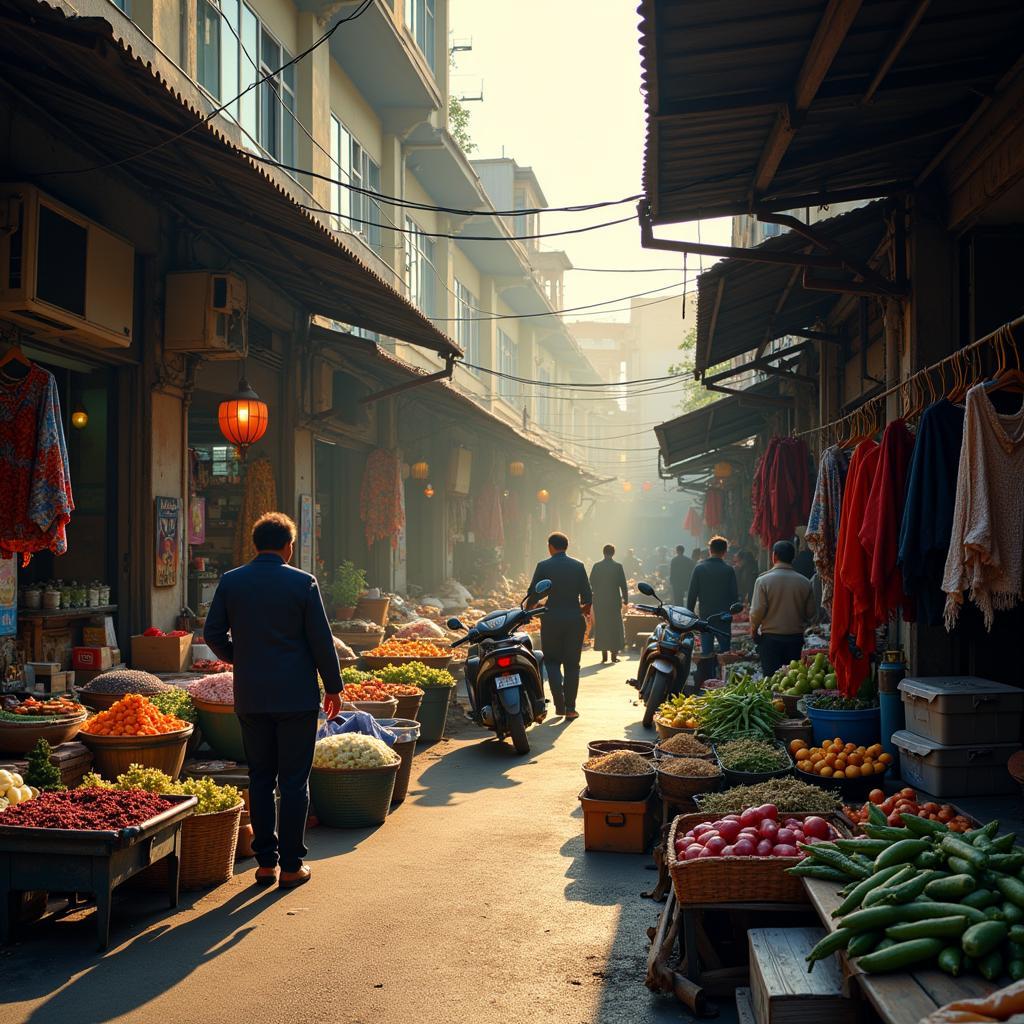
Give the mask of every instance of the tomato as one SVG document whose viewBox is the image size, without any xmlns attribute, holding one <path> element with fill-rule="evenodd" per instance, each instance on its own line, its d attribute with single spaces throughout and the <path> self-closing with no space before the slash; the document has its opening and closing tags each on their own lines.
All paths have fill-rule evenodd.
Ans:
<svg viewBox="0 0 1024 1024">
<path fill-rule="evenodd" d="M 800 852 L 795 845 L 779 844 L 772 849 L 772 856 L 777 857 L 800 857 Z"/>
<path fill-rule="evenodd" d="M 815 838 L 825 840 L 830 837 L 831 831 L 829 824 L 826 820 L 818 816 L 812 816 L 804 819 L 802 830 L 806 835 Z"/>
<path fill-rule="evenodd" d="M 725 839 L 720 835 L 716 835 L 706 841 L 704 845 L 706 850 L 711 851 L 715 856 L 720 855 L 727 844 Z"/>
<path fill-rule="evenodd" d="M 795 830 L 790 828 L 782 828 L 778 830 L 775 838 L 776 844 L 791 845 L 795 842 Z"/>
<path fill-rule="evenodd" d="M 891 826 L 899 826 L 903 823 L 898 812 L 894 812 L 888 816 L 887 820 L 887 824 Z"/>
<path fill-rule="evenodd" d="M 764 838 L 757 844 L 756 851 L 756 855 L 761 857 L 770 856 L 774 847 L 774 840 L 770 838 Z"/>
<path fill-rule="evenodd" d="M 684 855 L 685 860 L 695 859 L 701 856 L 705 852 L 705 848 L 696 844 L 688 846 L 685 850 Z"/>
<path fill-rule="evenodd" d="M 758 833 L 761 838 L 775 841 L 774 840 L 779 830 L 779 826 L 776 821 L 769 819 L 764 819 L 761 823 Z"/>
<path fill-rule="evenodd" d="M 885 800 L 885 793 L 880 789 L 873 789 L 868 796 L 868 800 L 872 803 L 877 805 L 882 804 Z"/>
<path fill-rule="evenodd" d="M 759 808 L 748 808 L 742 812 L 739 818 L 740 825 L 743 827 L 751 826 L 756 827 L 760 824 L 762 817 L 759 812 Z"/>
<path fill-rule="evenodd" d="M 916 800 L 917 793 L 913 788 L 905 787 L 899 791 L 899 796 L 911 800 Z"/>
<path fill-rule="evenodd" d="M 705 847 L 703 847 L 698 857 L 701 859 L 711 857 L 716 857 L 720 854 Z"/>
<path fill-rule="evenodd" d="M 712 824 L 702 823 L 695 826 L 690 834 L 696 837 L 698 837 L 707 832 L 713 830 Z"/>
<path fill-rule="evenodd" d="M 756 849 L 754 842 L 749 839 L 742 838 L 734 844 L 734 855 L 739 856 L 753 856 Z"/>
<path fill-rule="evenodd" d="M 759 817 L 762 821 L 767 818 L 777 821 L 778 819 L 778 812 L 777 807 L 773 804 L 768 803 L 760 806 L 756 809 Z"/>
<path fill-rule="evenodd" d="M 921 809 L 928 814 L 932 814 L 936 813 L 940 810 L 940 806 L 934 802 L 929 802 L 921 805 Z"/>
<path fill-rule="evenodd" d="M 945 804 L 938 812 L 936 816 L 939 821 L 947 823 L 954 819 L 954 811 Z"/>
<path fill-rule="evenodd" d="M 735 845 L 727 845 L 721 850 L 720 855 L 723 857 L 731 857 L 736 855 L 735 849 Z"/>
<path fill-rule="evenodd" d="M 739 822 L 731 821 L 723 821 L 718 830 L 719 835 L 728 843 L 734 842 L 738 837 L 741 830 L 741 826 Z"/>
</svg>

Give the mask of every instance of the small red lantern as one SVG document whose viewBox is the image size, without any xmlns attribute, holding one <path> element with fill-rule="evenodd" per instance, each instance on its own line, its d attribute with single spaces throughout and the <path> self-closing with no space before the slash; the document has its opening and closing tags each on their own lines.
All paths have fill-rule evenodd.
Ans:
<svg viewBox="0 0 1024 1024">
<path fill-rule="evenodd" d="M 435 490 L 429 482 L 424 489 L 423 494 L 427 499 L 431 499 L 435 494 Z"/>
<path fill-rule="evenodd" d="M 237 447 L 240 459 L 244 460 L 247 448 L 261 439 L 266 432 L 268 425 L 268 405 L 262 401 L 243 376 L 239 381 L 238 390 L 231 398 L 221 402 L 218 408 L 218 420 L 220 431 L 226 439 Z"/>
<path fill-rule="evenodd" d="M 633 484 L 628 480 L 622 482 L 622 488 L 623 492 L 627 494 L 631 492 L 633 488 Z"/>
<path fill-rule="evenodd" d="M 537 492 L 536 496 L 538 501 L 542 504 L 547 504 L 550 498 L 550 492 L 546 489 L 542 488 Z"/>
<path fill-rule="evenodd" d="M 642 484 L 642 490 L 645 492 L 649 492 L 653 489 L 653 484 L 649 481 L 644 481 Z"/>
</svg>

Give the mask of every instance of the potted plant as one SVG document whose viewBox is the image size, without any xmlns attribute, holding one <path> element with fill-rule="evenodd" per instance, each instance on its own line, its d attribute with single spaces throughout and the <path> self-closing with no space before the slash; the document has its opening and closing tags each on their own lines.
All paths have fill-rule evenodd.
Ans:
<svg viewBox="0 0 1024 1024">
<path fill-rule="evenodd" d="M 335 571 L 333 580 L 330 586 L 330 595 L 334 606 L 336 619 L 344 621 L 352 618 L 360 595 L 366 589 L 367 583 L 365 571 L 356 567 L 351 561 L 344 561 Z"/>
</svg>

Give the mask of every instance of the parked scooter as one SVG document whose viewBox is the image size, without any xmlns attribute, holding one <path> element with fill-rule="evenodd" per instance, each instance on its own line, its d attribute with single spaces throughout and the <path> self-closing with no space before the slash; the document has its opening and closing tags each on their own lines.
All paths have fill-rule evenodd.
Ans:
<svg viewBox="0 0 1024 1024">
<path fill-rule="evenodd" d="M 545 607 L 525 608 L 525 598 L 518 608 L 492 612 L 483 618 L 462 637 L 450 645 L 456 647 L 468 642 L 473 645 L 465 670 L 472 720 L 496 732 L 499 741 L 509 734 L 517 753 L 524 754 L 530 751 L 527 723 L 543 721 L 547 713 L 542 674 L 542 652 L 534 650 L 530 634 L 515 631 L 532 618 L 544 614 Z M 542 580 L 532 590 L 539 598 L 551 588 L 551 580 Z M 456 617 L 447 621 L 448 629 L 459 630 L 466 628 Z"/>
<path fill-rule="evenodd" d="M 744 610 L 742 603 L 734 603 L 728 611 L 711 616 L 708 620 L 702 620 L 684 606 L 665 605 L 649 583 L 641 582 L 637 587 L 642 594 L 657 598 L 658 606 L 637 605 L 641 610 L 655 614 L 665 620 L 653 631 L 650 643 L 642 655 L 638 678 L 640 682 L 640 695 L 645 705 L 643 726 L 650 729 L 655 714 L 662 703 L 687 689 L 692 662 L 695 634 L 710 632 L 729 639 L 732 615 Z"/>
</svg>

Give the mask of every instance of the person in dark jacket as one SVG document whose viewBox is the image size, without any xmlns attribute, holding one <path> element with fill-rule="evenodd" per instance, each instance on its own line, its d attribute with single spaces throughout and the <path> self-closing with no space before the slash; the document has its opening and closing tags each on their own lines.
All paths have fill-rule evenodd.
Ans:
<svg viewBox="0 0 1024 1024">
<path fill-rule="evenodd" d="M 728 542 L 724 537 L 716 536 L 709 543 L 709 557 L 695 566 L 690 582 L 687 607 L 706 620 L 711 616 L 725 612 L 739 599 L 736 574 L 733 568 L 724 561 L 728 548 Z M 731 640 L 709 632 L 701 634 L 701 654 L 705 659 L 714 656 L 716 640 L 719 653 L 727 653 L 731 647 Z"/>
<path fill-rule="evenodd" d="M 676 545 L 675 554 L 670 563 L 669 570 L 669 582 L 672 595 L 672 603 L 676 605 L 685 605 L 687 592 L 695 565 L 694 561 L 687 556 L 683 545 Z"/>
<path fill-rule="evenodd" d="M 537 564 L 527 598 L 527 607 L 532 607 L 540 601 L 534 589 L 539 581 L 549 579 L 552 585 L 546 594 L 546 610 L 541 619 L 541 640 L 544 664 L 550 684 L 556 712 L 571 721 L 579 717 L 576 707 L 582 647 L 586 628 L 585 616 L 591 612 L 592 592 L 584 564 L 567 555 L 568 539 L 564 533 L 554 532 L 548 539 L 549 558 Z"/>
<path fill-rule="evenodd" d="M 249 773 L 250 812 L 257 862 L 256 883 L 291 888 L 310 880 L 310 868 L 302 863 L 307 852 L 304 836 L 309 804 L 308 780 L 312 766 L 320 702 L 318 672 L 325 689 L 323 708 L 329 720 L 339 714 L 342 682 L 334 640 L 315 577 L 288 564 L 292 556 L 296 530 L 293 520 L 281 513 L 267 513 L 253 526 L 252 539 L 258 555 L 250 563 L 227 573 L 220 580 L 205 623 L 204 639 L 217 657 L 233 665 L 235 708 L 240 724 Z M 280 791 L 280 814 L 275 808 L 275 789 Z"/>
<path fill-rule="evenodd" d="M 610 658 L 613 663 L 618 661 L 618 655 L 625 645 L 622 609 L 628 606 L 628 587 L 623 567 L 620 563 L 614 561 L 615 547 L 609 543 L 603 547 L 604 559 L 593 566 L 590 575 L 590 581 L 593 598 L 593 621 L 592 638 L 595 651 L 601 650 L 603 665 Z"/>
</svg>

